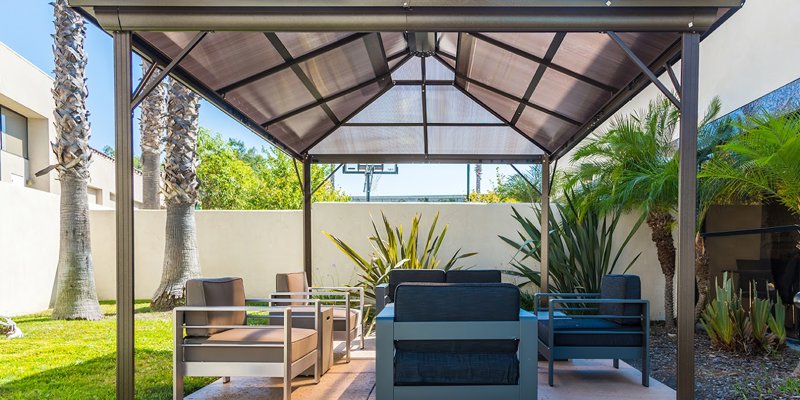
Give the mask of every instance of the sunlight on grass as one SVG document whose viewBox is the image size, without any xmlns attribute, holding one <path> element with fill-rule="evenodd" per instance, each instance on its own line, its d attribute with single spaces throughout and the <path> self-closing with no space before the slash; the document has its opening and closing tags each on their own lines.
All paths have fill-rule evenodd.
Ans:
<svg viewBox="0 0 800 400">
<path fill-rule="evenodd" d="M 50 319 L 50 311 L 14 318 L 25 334 L 25 338 L 10 340 L 0 338 L 0 399 L 107 399 L 115 397 L 115 335 L 116 327 L 114 302 L 101 302 L 104 318 L 98 321 L 55 321 Z M 136 399 L 162 399 L 171 398 L 172 364 L 171 312 L 150 312 L 148 300 L 136 301 Z M 186 378 L 186 392 L 190 393 L 211 382 L 214 378 Z"/>
</svg>

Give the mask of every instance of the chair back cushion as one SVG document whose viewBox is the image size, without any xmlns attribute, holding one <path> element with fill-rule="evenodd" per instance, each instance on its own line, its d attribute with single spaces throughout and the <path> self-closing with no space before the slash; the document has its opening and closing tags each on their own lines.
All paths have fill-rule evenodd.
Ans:
<svg viewBox="0 0 800 400">
<path fill-rule="evenodd" d="M 600 299 L 620 299 L 637 300 L 641 299 L 641 284 L 639 276 L 635 275 L 610 274 L 603 277 L 601 283 Z M 599 304 L 599 314 L 606 315 L 640 316 L 642 312 L 642 306 L 638 304 Z M 611 319 L 612 321 L 622 325 L 641 325 L 641 320 L 630 318 L 624 318 L 622 319 Z"/>
<path fill-rule="evenodd" d="M 451 270 L 446 272 L 446 283 L 501 283 L 501 272 L 498 270 Z"/>
<path fill-rule="evenodd" d="M 387 295 L 392 303 L 394 302 L 395 296 L 395 290 L 400 283 L 413 282 L 444 283 L 446 280 L 445 271 L 432 269 L 396 269 L 389 272 L 389 284 L 387 288 Z"/>
<path fill-rule="evenodd" d="M 305 272 L 296 272 L 292 273 L 280 273 L 276 275 L 276 292 L 308 292 L 309 286 Z M 305 295 L 290 295 L 289 298 L 295 299 L 306 299 L 309 297 Z M 290 305 L 304 305 L 304 302 L 294 302 Z"/>
<path fill-rule="evenodd" d="M 187 282 L 186 302 L 187 306 L 245 306 L 245 295 L 242 278 L 228 278 L 202 279 L 192 279 Z M 246 321 L 245 312 L 215 312 L 186 312 L 186 325 L 244 325 Z M 206 329 L 187 329 L 187 335 L 207 337 L 226 330 L 222 328 L 210 328 Z"/>
<path fill-rule="evenodd" d="M 395 385 L 402 385 L 513 385 L 518 382 L 519 366 L 517 355 L 518 340 L 417 340 L 413 341 L 396 341 L 395 346 Z M 478 324 L 482 321 L 519 321 L 520 290 L 514 285 L 499 283 L 404 283 L 397 286 L 395 302 L 395 322 L 469 321 Z"/>
</svg>

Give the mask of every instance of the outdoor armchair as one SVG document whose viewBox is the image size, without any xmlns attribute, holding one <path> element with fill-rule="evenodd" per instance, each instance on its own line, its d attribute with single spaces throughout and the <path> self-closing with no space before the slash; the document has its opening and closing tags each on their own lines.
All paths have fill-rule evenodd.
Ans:
<svg viewBox="0 0 800 400">
<path fill-rule="evenodd" d="M 394 304 L 387 305 L 377 317 L 376 370 L 376 400 L 430 399 L 491 400 L 512 399 L 536 399 L 537 386 L 536 333 L 537 328 L 535 315 L 519 308 L 519 290 L 515 285 L 499 283 L 466 284 L 405 283 L 397 286 Z"/>
<path fill-rule="evenodd" d="M 314 319 L 314 329 L 296 328 L 292 326 L 293 319 L 302 317 L 292 315 L 292 306 L 275 307 L 275 304 L 288 304 L 288 299 L 245 299 L 242 279 L 238 278 L 220 278 L 216 279 L 194 279 L 187 282 L 187 306 L 174 308 L 174 332 L 173 399 L 183 399 L 184 376 L 222 376 L 226 384 L 231 376 L 283 377 L 283 400 L 291 400 L 291 380 L 305 370 L 313 367 L 315 383 L 319 381 L 321 361 L 321 318 L 319 301 L 313 299 L 305 300 L 304 305 L 313 306 L 314 313 L 305 317 Z M 252 318 L 263 319 L 278 313 L 282 319 L 282 325 L 252 325 L 247 322 Z M 248 302 L 268 304 L 268 306 L 246 306 Z"/>
<path fill-rule="evenodd" d="M 319 298 L 321 303 L 333 307 L 333 328 L 335 340 L 341 340 L 345 342 L 345 353 L 346 361 L 350 362 L 351 342 L 360 336 L 360 349 L 364 349 L 365 344 L 363 320 L 364 312 L 364 289 L 359 287 L 329 286 L 309 286 L 305 272 L 296 272 L 294 273 L 281 273 L 276 275 L 276 292 L 270 296 L 274 298 L 287 298 L 301 301 L 311 298 Z"/>
<path fill-rule="evenodd" d="M 501 282 L 501 274 L 499 270 L 451 270 L 446 272 L 441 270 L 431 269 L 394 269 L 389 272 L 389 282 L 376 286 L 375 290 L 376 304 L 376 313 L 380 313 L 385 305 L 394 301 L 394 292 L 397 286 L 402 283 L 424 282 L 431 283 L 497 283 Z"/>
<path fill-rule="evenodd" d="M 619 359 L 641 359 L 642 367 L 642 385 L 649 386 L 649 301 L 641 299 L 641 285 L 639 277 L 634 275 L 607 275 L 601 280 L 601 293 L 544 293 L 536 294 L 534 303 L 537 307 L 539 352 L 548 362 L 548 385 L 554 386 L 554 361 L 566 359 L 613 359 L 614 367 L 619 368 Z M 546 308 L 540 308 L 541 299 L 548 299 Z"/>
</svg>

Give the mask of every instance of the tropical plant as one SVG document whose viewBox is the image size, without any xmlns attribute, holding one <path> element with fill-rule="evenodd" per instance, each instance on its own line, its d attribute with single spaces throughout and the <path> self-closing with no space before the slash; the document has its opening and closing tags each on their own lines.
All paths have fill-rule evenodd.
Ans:
<svg viewBox="0 0 800 400">
<path fill-rule="evenodd" d="M 705 307 L 700 322 L 711 340 L 712 346 L 721 350 L 741 352 L 747 354 L 760 351 L 771 353 L 783 347 L 786 339 L 785 316 L 785 309 L 779 297 L 775 305 L 768 299 L 760 299 L 755 296 L 757 292 L 753 286 L 749 301 L 750 307 L 748 311 L 744 306 L 742 290 L 736 291 L 727 272 L 723 274 L 721 287 L 716 281 L 716 296 Z"/>
<path fill-rule="evenodd" d="M 507 176 L 498 173 L 497 178 L 497 186 L 495 190 L 499 197 L 507 201 L 512 201 L 528 203 L 539 202 L 541 197 L 539 187 L 541 183 L 541 165 L 534 165 L 527 171 L 522 171 L 522 176 L 518 174 Z"/>
<path fill-rule="evenodd" d="M 431 224 L 423 243 L 420 248 L 420 223 L 422 218 L 420 214 L 416 214 L 413 218 L 408 236 L 404 236 L 403 225 L 393 226 L 382 211 L 383 235 L 372 218 L 372 225 L 374 234 L 368 239 L 373 250 L 369 256 L 363 256 L 342 240 L 327 232 L 322 232 L 357 266 L 359 280 L 355 287 L 362 287 L 369 303 L 374 304 L 375 300 L 374 288 L 379 284 L 388 283 L 388 275 L 391 270 L 400 268 L 407 269 L 440 269 L 447 270 L 460 267 L 457 263 L 478 253 L 462 253 L 460 248 L 448 259 L 440 258 L 438 254 L 447 233 L 448 225 L 444 226 L 440 232 L 436 231 L 439 215 L 438 211 Z M 374 311 L 369 309 L 367 315 L 370 327 L 374 316 Z"/>
<path fill-rule="evenodd" d="M 605 209 L 620 207 L 624 210 L 641 210 L 646 217 L 646 222 L 652 232 L 652 240 L 656 247 L 658 260 L 665 279 L 665 318 L 668 330 L 674 329 L 674 283 L 676 254 L 672 229 L 676 222 L 672 214 L 676 210 L 678 194 L 678 171 L 679 161 L 673 139 L 680 112 L 666 98 L 662 97 L 651 102 L 646 110 L 615 119 L 606 133 L 595 137 L 586 145 L 576 151 L 574 158 L 579 167 L 569 179 L 568 185 L 573 187 L 579 182 L 593 182 L 591 194 L 583 198 L 587 205 L 597 205 Z M 701 127 L 713 119 L 719 108 L 712 105 L 700 123 Z"/>
<path fill-rule="evenodd" d="M 84 49 L 86 31 L 83 18 L 69 7 L 66 0 L 55 0 L 54 7 L 55 43 L 53 47 L 55 65 L 53 94 L 55 103 L 54 114 L 56 137 L 51 146 L 57 161 L 55 166 L 61 186 L 60 201 L 60 243 L 55 303 L 52 318 L 57 319 L 79 319 L 96 320 L 102 317 L 96 293 L 92 263 L 87 188 L 92 151 L 89 146 L 90 130 L 86 100 L 88 93 L 85 74 L 87 59 Z"/>
<path fill-rule="evenodd" d="M 600 291 L 600 282 L 603 276 L 615 272 L 625 273 L 638 259 L 641 253 L 637 254 L 627 265 L 620 265 L 620 259 L 625 249 L 643 222 L 641 218 L 631 229 L 616 249 L 613 242 L 622 214 L 618 211 L 601 211 L 595 208 L 584 212 L 577 207 L 581 200 L 574 197 L 586 195 L 565 191 L 562 202 L 556 202 L 549 215 L 550 222 L 549 261 L 548 265 L 549 281 L 549 291 L 559 293 L 596 293 Z M 512 269 L 505 271 L 506 274 L 524 279 L 520 287 L 531 284 L 541 287 L 541 273 L 524 262 L 529 259 L 537 263 L 541 262 L 541 233 L 538 224 L 523 216 L 517 209 L 512 207 L 513 217 L 522 228 L 522 232 L 517 230 L 518 240 L 500 236 L 502 240 L 524 256 L 520 259 L 512 259 L 511 264 Z M 541 211 L 534 207 L 537 222 L 541 219 Z"/>
<path fill-rule="evenodd" d="M 198 185 L 196 174 L 196 139 L 198 128 L 199 97 L 179 82 L 171 79 L 169 87 L 168 111 L 169 119 L 167 128 L 165 165 L 163 178 L 164 186 L 163 191 L 167 207 L 165 255 L 160 285 L 152 297 L 151 307 L 155 310 L 168 310 L 185 302 L 185 285 L 187 280 L 200 276 L 200 269 L 196 235 L 196 228 L 194 211 L 197 199 Z"/>
<path fill-rule="evenodd" d="M 161 146 L 166 126 L 165 104 L 166 100 L 166 83 L 161 81 L 140 104 L 140 136 L 142 178 L 143 209 L 159 209 L 161 205 L 160 192 L 160 184 Z M 150 63 L 142 62 L 143 74 L 149 69 Z M 150 80 L 158 78 L 154 76 Z"/>
</svg>

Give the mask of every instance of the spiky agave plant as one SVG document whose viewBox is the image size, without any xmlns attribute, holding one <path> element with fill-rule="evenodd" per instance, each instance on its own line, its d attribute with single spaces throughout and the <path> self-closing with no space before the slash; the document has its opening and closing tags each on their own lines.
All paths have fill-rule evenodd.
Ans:
<svg viewBox="0 0 800 400">
<path fill-rule="evenodd" d="M 61 186 L 60 201 L 60 243 L 56 297 L 52 316 L 56 319 L 79 319 L 96 320 L 102 317 L 96 293 L 91 252 L 87 187 L 91 160 L 89 113 L 86 107 L 87 90 L 85 73 L 87 58 L 84 51 L 85 27 L 82 17 L 69 7 L 66 0 L 56 0 L 54 4 L 55 43 L 53 47 L 55 66 L 53 95 L 55 103 L 54 117 L 56 128 L 56 137 L 51 146 L 57 161 L 55 166 Z"/>
</svg>

